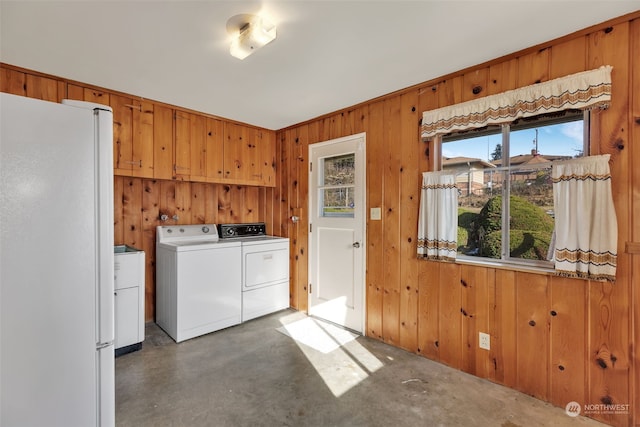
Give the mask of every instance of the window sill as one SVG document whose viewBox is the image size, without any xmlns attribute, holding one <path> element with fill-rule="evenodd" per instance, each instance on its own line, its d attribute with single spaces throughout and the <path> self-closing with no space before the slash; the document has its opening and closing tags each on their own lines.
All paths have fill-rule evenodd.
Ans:
<svg viewBox="0 0 640 427">
<path fill-rule="evenodd" d="M 540 274 L 555 275 L 555 269 L 550 267 L 530 266 L 522 264 L 499 261 L 475 260 L 467 258 L 461 258 L 457 257 L 455 263 L 463 265 L 467 265 L 490 268 L 513 271 Z"/>
</svg>

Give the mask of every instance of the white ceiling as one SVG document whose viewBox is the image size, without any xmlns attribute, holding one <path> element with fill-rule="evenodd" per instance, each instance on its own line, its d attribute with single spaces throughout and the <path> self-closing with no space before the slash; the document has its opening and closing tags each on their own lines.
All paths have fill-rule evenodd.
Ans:
<svg viewBox="0 0 640 427">
<path fill-rule="evenodd" d="M 639 0 L 501 0 L 330 1 L 281 0 L 267 1 L 112 1 L 14 1 L 0 0 L 0 61 L 6 63 L 164 102 L 263 127 L 276 130 L 541 43 L 639 9 Z M 226 30 L 226 20 L 239 13 L 264 14 L 277 25 L 278 39 L 242 61 L 229 56 L 230 37 Z"/>
</svg>

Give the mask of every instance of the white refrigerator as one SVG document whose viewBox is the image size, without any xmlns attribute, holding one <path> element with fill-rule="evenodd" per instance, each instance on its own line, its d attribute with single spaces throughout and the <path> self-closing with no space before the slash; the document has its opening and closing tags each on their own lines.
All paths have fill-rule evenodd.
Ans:
<svg viewBox="0 0 640 427">
<path fill-rule="evenodd" d="M 100 426 L 107 427 L 115 425 L 114 346 L 113 184 L 112 159 L 113 117 L 110 107 L 74 101 L 60 104 L 0 93 L 0 427 L 54 426 L 75 427 Z"/>
</svg>

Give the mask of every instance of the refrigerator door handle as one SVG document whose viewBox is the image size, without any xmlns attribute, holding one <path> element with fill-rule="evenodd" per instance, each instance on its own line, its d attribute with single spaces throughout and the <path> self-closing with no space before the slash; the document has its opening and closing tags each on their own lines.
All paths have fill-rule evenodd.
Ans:
<svg viewBox="0 0 640 427">
<path fill-rule="evenodd" d="M 96 348 L 98 350 L 100 350 L 108 347 L 113 345 L 113 342 L 109 342 L 105 343 L 97 343 Z"/>
</svg>

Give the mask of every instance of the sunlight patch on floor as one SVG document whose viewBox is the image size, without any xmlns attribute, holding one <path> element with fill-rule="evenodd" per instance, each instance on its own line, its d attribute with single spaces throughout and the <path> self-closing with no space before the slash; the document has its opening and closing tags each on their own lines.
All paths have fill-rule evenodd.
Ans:
<svg viewBox="0 0 640 427">
<path fill-rule="evenodd" d="M 367 378 L 371 374 L 379 369 L 384 365 L 377 358 L 356 341 L 358 335 L 330 323 L 309 317 L 304 318 L 288 323 L 282 318 L 283 326 L 275 329 L 293 339 L 334 395 L 338 397 Z"/>
</svg>

